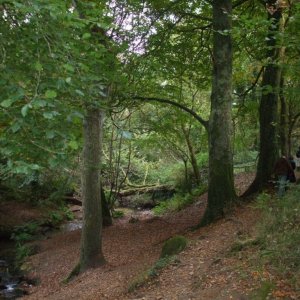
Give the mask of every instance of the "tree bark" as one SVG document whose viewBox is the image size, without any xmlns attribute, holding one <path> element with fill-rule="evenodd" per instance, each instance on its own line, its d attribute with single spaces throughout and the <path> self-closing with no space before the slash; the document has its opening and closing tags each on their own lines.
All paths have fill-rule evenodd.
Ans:
<svg viewBox="0 0 300 300">
<path fill-rule="evenodd" d="M 279 96 L 280 102 L 280 144 L 281 154 L 286 156 L 290 156 L 291 154 L 288 138 L 289 134 L 288 133 L 288 107 L 284 93 L 283 88 L 284 90 L 284 80 L 282 72 L 281 71 L 280 88 L 280 92 Z"/>
<path fill-rule="evenodd" d="M 232 4 L 230 0 L 213 0 L 213 27 L 214 31 L 213 42 L 213 72 L 211 102 L 211 109 L 209 123 L 209 172 L 208 203 L 205 213 L 200 225 L 205 225 L 223 216 L 225 211 L 236 198 L 234 187 L 233 174 L 232 135 L 232 119 L 231 115 L 232 101 L 232 51 L 231 30 L 232 26 L 231 22 Z"/>
<path fill-rule="evenodd" d="M 200 185 L 201 179 L 200 171 L 198 165 L 194 149 L 189 135 L 189 131 L 182 125 L 182 129 L 189 151 L 190 160 L 192 167 L 195 179 L 197 185 Z"/>
<path fill-rule="evenodd" d="M 88 108 L 84 123 L 84 138 L 83 161 L 83 176 L 82 180 L 83 202 L 83 209 L 84 213 L 83 220 L 83 226 L 81 238 L 81 252 L 79 266 L 80 264 L 80 272 L 84 271 L 89 268 L 99 266 L 105 263 L 105 260 L 102 251 L 102 219 L 100 178 L 101 150 L 102 149 L 101 136 L 103 116 L 99 109 L 95 108 Z"/>
<path fill-rule="evenodd" d="M 111 226 L 113 222 L 112 223 L 112 218 L 111 214 L 106 198 L 105 193 L 103 188 L 101 186 L 101 198 L 102 212 L 103 226 Z"/>
<path fill-rule="evenodd" d="M 259 110 L 260 138 L 259 155 L 256 176 L 253 182 L 243 195 L 243 198 L 261 190 L 268 182 L 272 174 L 275 162 L 279 155 L 277 133 L 278 135 L 278 94 L 280 83 L 280 68 L 278 64 L 279 52 L 276 46 L 280 27 L 280 23 L 282 16 L 281 9 L 278 8 L 273 11 L 267 9 L 268 13 L 268 20 L 271 20 L 271 24 L 269 28 L 269 33 L 266 40 L 267 51 L 266 58 L 269 63 L 266 65 L 262 81 L 262 93 Z M 268 1 L 267 8 L 271 5 L 275 5 L 275 1 Z"/>
</svg>

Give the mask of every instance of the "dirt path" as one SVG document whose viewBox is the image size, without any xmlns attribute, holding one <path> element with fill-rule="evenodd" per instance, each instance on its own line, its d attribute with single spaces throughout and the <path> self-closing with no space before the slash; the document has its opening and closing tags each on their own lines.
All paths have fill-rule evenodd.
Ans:
<svg viewBox="0 0 300 300">
<path fill-rule="evenodd" d="M 78 277 L 67 285 L 62 282 L 76 264 L 79 256 L 80 230 L 66 233 L 61 233 L 39 243 L 40 250 L 38 254 L 31 256 L 29 262 L 32 267 L 32 275 L 37 276 L 41 281 L 40 285 L 31 288 L 29 296 L 23 297 L 25 299 L 132 299 L 242 299 L 242 295 L 247 294 L 246 286 L 238 286 L 237 276 L 231 266 L 232 257 L 227 255 L 229 250 L 237 236 L 249 234 L 258 217 L 256 212 L 246 207 L 239 207 L 229 217 L 214 224 L 193 232 L 189 231 L 190 227 L 197 225 L 204 211 L 207 195 L 203 195 L 195 204 L 178 213 L 162 217 L 153 217 L 149 216 L 135 223 L 120 221 L 108 228 L 103 229 L 103 250 L 108 263 L 104 267 L 88 271 Z M 186 250 L 179 255 L 177 264 L 168 266 L 156 280 L 130 294 L 127 293 L 129 285 L 136 277 L 147 269 L 158 259 L 163 241 L 176 234 L 185 234 L 190 241 Z M 252 177 L 240 175 L 235 182 L 241 191 L 250 183 Z"/>
</svg>

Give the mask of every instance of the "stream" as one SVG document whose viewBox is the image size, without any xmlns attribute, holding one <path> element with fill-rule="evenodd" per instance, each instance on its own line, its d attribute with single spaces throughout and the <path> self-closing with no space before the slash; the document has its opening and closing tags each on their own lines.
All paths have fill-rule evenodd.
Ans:
<svg viewBox="0 0 300 300">
<path fill-rule="evenodd" d="M 11 299 L 16 299 L 21 297 L 27 294 L 27 290 L 31 285 L 35 283 L 23 276 L 20 272 L 15 270 L 14 266 L 15 254 L 15 244 L 11 240 L 7 239 L 0 239 L 1 248 L 0 249 L 0 300 Z M 119 209 L 124 212 L 124 217 L 115 220 L 115 222 L 129 222 L 139 220 L 147 219 L 153 217 L 153 214 L 151 210 L 127 209 L 123 209 Z M 64 223 L 60 226 L 59 231 L 64 232 L 68 232 L 80 229 L 82 228 L 82 214 L 81 210 L 76 210 L 79 214 L 75 214 L 75 219 Z M 49 231 L 47 235 L 50 236 L 56 232 Z"/>
<path fill-rule="evenodd" d="M 28 286 L 28 284 L 23 276 L 19 274 L 13 269 L 14 263 L 14 257 L 15 253 L 14 248 L 14 244 L 10 241 L 5 240 L 1 240 L 0 263 L 0 299 L 16 299 L 26 294 L 26 291 L 21 287 Z"/>
</svg>

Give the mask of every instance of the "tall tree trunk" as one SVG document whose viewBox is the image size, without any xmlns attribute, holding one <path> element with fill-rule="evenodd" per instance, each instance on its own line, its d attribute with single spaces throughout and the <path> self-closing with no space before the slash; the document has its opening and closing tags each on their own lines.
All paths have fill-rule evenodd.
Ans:
<svg viewBox="0 0 300 300">
<path fill-rule="evenodd" d="M 84 212 L 83 221 L 83 226 L 81 238 L 81 252 L 79 266 L 80 264 L 80 271 L 86 270 L 87 268 L 100 266 L 105 263 L 105 260 L 102 251 L 102 218 L 101 199 L 100 174 L 101 152 L 102 148 L 101 137 L 103 118 L 103 116 L 99 109 L 93 108 L 88 108 L 86 117 L 84 123 L 84 138 L 83 161 L 83 176 L 82 180 L 83 202 L 83 208 Z"/>
<path fill-rule="evenodd" d="M 267 184 L 272 174 L 275 162 L 278 157 L 279 152 L 278 147 L 277 133 L 278 121 L 278 92 L 280 84 L 280 68 L 278 64 L 279 52 L 276 46 L 280 27 L 280 23 L 282 16 L 281 9 L 276 7 L 276 1 L 272 0 L 267 3 L 268 18 L 271 22 L 266 44 L 267 48 L 266 60 L 269 62 L 265 68 L 262 81 L 262 93 L 259 110 L 260 134 L 260 140 L 259 155 L 256 176 L 253 182 L 243 196 L 247 196 L 260 190 Z M 270 9 L 271 5 L 274 5 L 274 9 Z"/>
<path fill-rule="evenodd" d="M 232 51 L 231 30 L 232 26 L 231 21 L 232 5 L 231 0 L 213 0 L 213 27 L 214 31 L 213 42 L 213 73 L 211 103 L 211 109 L 209 123 L 209 172 L 208 203 L 205 213 L 200 225 L 205 225 L 224 215 L 225 211 L 236 198 L 234 187 L 233 174 L 232 139 L 232 119 L 231 115 L 232 103 Z"/>
</svg>

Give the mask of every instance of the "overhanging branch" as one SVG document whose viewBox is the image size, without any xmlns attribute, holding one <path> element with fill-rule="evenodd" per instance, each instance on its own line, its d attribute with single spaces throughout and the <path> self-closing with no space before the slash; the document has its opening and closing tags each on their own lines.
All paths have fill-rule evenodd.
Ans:
<svg viewBox="0 0 300 300">
<path fill-rule="evenodd" d="M 207 131 L 208 129 L 208 121 L 200 117 L 196 112 L 181 104 L 172 100 L 168 99 L 159 98 L 153 97 L 132 96 L 132 99 L 139 100 L 147 102 L 151 102 L 151 101 L 169 104 L 178 108 L 188 113 L 194 117 L 200 124 L 204 126 Z"/>
</svg>

